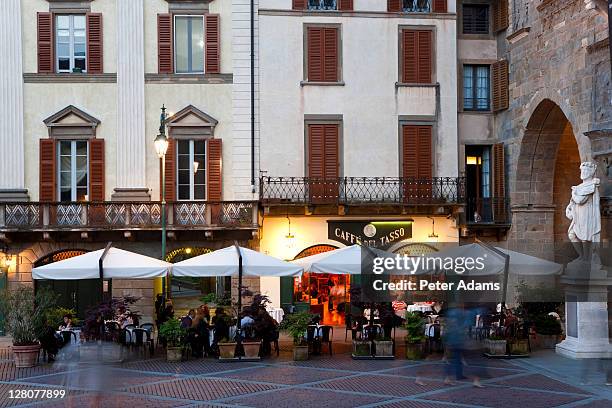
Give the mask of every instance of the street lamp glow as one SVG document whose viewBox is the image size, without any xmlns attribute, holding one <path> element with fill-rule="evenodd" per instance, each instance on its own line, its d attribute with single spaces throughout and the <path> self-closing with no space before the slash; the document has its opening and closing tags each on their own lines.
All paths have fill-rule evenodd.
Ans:
<svg viewBox="0 0 612 408">
<path fill-rule="evenodd" d="M 154 141 L 155 149 L 159 158 L 163 158 L 166 154 L 168 147 L 168 139 L 165 134 L 161 133 L 159 134 L 158 134 Z"/>
</svg>

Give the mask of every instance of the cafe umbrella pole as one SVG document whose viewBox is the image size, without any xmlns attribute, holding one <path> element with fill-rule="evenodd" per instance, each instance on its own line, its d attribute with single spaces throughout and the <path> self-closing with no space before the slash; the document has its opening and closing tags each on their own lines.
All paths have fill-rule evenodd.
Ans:
<svg viewBox="0 0 612 408">
<path fill-rule="evenodd" d="M 100 284 L 100 288 L 101 292 L 100 293 L 101 297 L 100 301 L 104 301 L 104 281 L 103 262 L 106 256 L 112 245 L 112 242 L 109 241 L 106 246 L 103 252 L 98 261 L 99 274 Z"/>
<path fill-rule="evenodd" d="M 238 258 L 238 308 L 236 328 L 236 333 L 237 349 L 239 353 L 237 358 L 242 359 L 241 334 L 241 320 L 242 298 L 242 289 L 243 261 L 241 252 L 237 242 L 234 243 L 237 252 Z"/>
</svg>

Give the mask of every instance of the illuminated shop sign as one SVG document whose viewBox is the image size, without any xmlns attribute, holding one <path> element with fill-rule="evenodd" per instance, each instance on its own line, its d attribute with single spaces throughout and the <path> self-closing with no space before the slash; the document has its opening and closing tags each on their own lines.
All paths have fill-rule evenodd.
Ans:
<svg viewBox="0 0 612 408">
<path fill-rule="evenodd" d="M 378 221 L 358 220 L 352 221 L 340 221 L 328 220 L 328 238 L 342 243 L 346 245 L 352 245 L 357 244 L 374 247 L 385 248 L 396 242 L 411 238 L 412 236 L 412 226 L 413 220 L 392 220 Z"/>
</svg>

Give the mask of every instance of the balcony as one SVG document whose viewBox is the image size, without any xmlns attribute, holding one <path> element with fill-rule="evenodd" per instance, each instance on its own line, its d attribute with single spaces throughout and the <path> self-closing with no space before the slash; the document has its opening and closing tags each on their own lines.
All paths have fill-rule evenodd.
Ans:
<svg viewBox="0 0 612 408">
<path fill-rule="evenodd" d="M 464 204 L 465 197 L 465 178 L 449 177 L 439 177 L 428 179 L 388 177 L 345 177 L 330 179 L 299 177 L 261 177 L 260 182 L 260 198 L 263 206 L 332 205 L 331 206 L 421 206 L 455 206 Z"/>
<path fill-rule="evenodd" d="M 324 11 L 337 10 L 337 0 L 308 0 L 307 5 L 308 10 L 319 11 Z"/>
<path fill-rule="evenodd" d="M 462 226 L 462 237 L 475 237 L 495 236 L 500 241 L 511 227 L 511 214 L 509 208 L 509 199 L 505 197 L 479 198 L 467 197 L 465 211 L 459 222 Z"/>
<path fill-rule="evenodd" d="M 60 202 L 53 203 L 22 202 L 18 203 L 0 203 L 0 231 L 7 231 L 118 230 L 157 230 L 161 228 L 161 210 L 162 206 L 160 202 Z M 257 229 L 257 203 L 252 201 L 197 202 L 167 202 L 166 209 L 167 230 Z"/>
</svg>

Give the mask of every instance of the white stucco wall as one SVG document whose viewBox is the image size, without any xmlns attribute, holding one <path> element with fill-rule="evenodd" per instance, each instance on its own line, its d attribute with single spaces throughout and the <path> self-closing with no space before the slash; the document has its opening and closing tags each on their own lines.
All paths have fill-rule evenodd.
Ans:
<svg viewBox="0 0 612 408">
<path fill-rule="evenodd" d="M 343 176 L 399 176 L 399 117 L 405 115 L 434 115 L 437 109 L 439 113 L 434 139 L 435 162 L 434 176 L 457 176 L 457 138 L 456 33 L 456 22 L 454 18 L 438 19 L 409 17 L 369 16 L 306 16 L 260 13 L 261 129 L 261 168 L 271 176 L 303 176 L 305 172 L 304 129 L 304 114 L 330 114 L 343 116 L 342 149 L 341 156 Z M 299 86 L 303 78 L 303 25 L 310 23 L 341 23 L 342 53 L 342 78 L 344 86 Z M 435 89 L 424 87 L 395 87 L 398 77 L 399 25 L 434 26 L 436 55 L 434 80 L 440 83 L 440 106 L 436 107 Z"/>
</svg>

